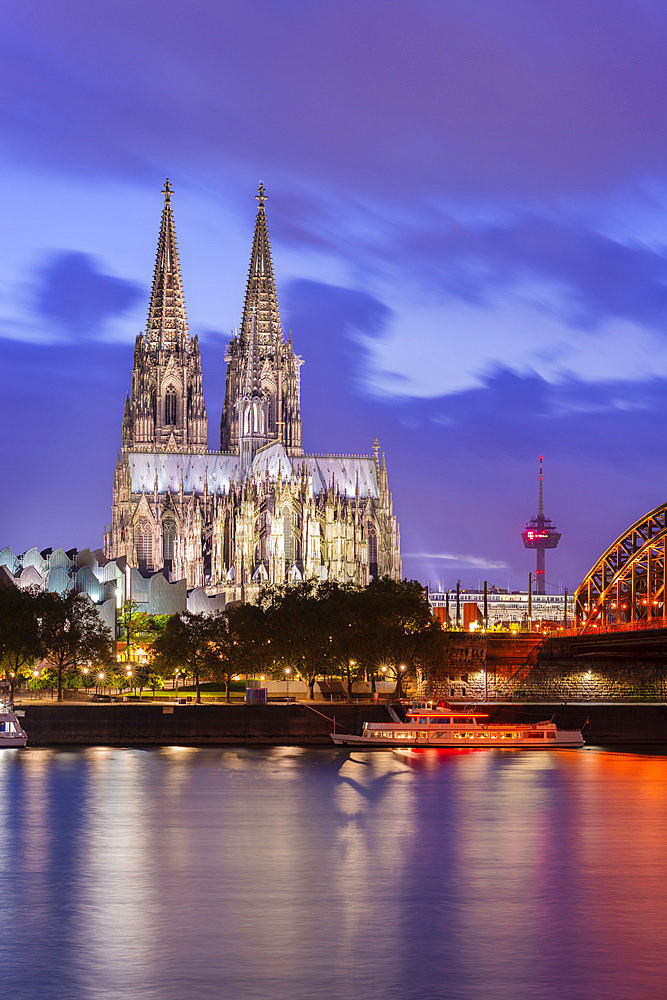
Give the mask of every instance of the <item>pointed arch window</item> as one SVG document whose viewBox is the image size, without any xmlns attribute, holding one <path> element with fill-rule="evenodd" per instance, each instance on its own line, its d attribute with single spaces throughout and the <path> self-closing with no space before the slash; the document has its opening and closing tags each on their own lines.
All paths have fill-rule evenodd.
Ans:
<svg viewBox="0 0 667 1000">
<path fill-rule="evenodd" d="M 233 529 L 231 516 L 228 512 L 225 517 L 225 521 L 223 537 L 223 563 L 225 568 L 229 570 L 231 568 L 233 560 Z"/>
<path fill-rule="evenodd" d="M 283 510 L 284 549 L 286 567 L 292 559 L 292 547 L 291 510 L 289 506 L 285 506 Z"/>
<path fill-rule="evenodd" d="M 150 523 L 147 519 L 142 517 L 139 521 L 135 533 L 135 543 L 139 568 L 152 568 L 153 556 L 153 538 L 152 527 Z"/>
<path fill-rule="evenodd" d="M 163 520 L 163 541 L 164 567 L 171 571 L 174 555 L 174 549 L 176 533 L 176 523 L 172 515 L 166 515 Z"/>
<path fill-rule="evenodd" d="M 368 564 L 369 570 L 369 576 L 376 579 L 378 575 L 378 557 L 377 534 L 375 526 L 370 520 L 367 525 Z"/>
<path fill-rule="evenodd" d="M 173 386 L 169 386 L 165 395 L 165 425 L 176 425 L 177 401 L 177 396 L 175 388 Z"/>
</svg>

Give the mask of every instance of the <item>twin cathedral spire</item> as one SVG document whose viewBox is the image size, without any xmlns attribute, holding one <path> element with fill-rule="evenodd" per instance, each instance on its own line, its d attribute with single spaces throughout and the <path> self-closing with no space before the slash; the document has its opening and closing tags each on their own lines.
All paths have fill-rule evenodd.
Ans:
<svg viewBox="0 0 667 1000">
<path fill-rule="evenodd" d="M 167 179 L 146 329 L 136 338 L 131 389 L 125 404 L 122 441 L 114 476 L 111 526 L 105 531 L 105 554 L 109 559 L 126 558 L 129 565 L 155 575 L 156 587 L 164 586 L 160 574 L 226 601 L 249 600 L 263 586 L 307 579 L 366 585 L 373 576 L 386 575 L 401 579 L 400 534 L 389 491 L 384 457 L 380 463 L 377 446 L 372 455 L 304 454 L 301 444 L 300 369 L 302 363 L 282 329 L 272 263 L 263 184 L 256 195 L 258 205 L 240 329 L 233 332 L 226 352 L 225 398 L 220 423 L 220 452 L 207 450 L 207 418 L 202 385 L 202 366 L 198 338 L 189 334 L 172 209 L 172 187 Z"/>
<path fill-rule="evenodd" d="M 198 337 L 191 338 L 188 329 L 171 201 L 172 187 L 167 178 L 146 332 L 136 337 L 131 391 L 126 400 L 123 427 L 123 450 L 128 451 L 160 451 L 199 454 L 207 452 L 207 417 L 203 394 L 201 360 Z M 300 358 L 294 353 L 290 337 L 285 344 L 278 307 L 265 208 L 266 192 L 261 183 L 256 197 L 259 201 L 240 333 L 233 332 L 226 354 L 227 367 L 224 403 L 220 428 L 220 451 L 239 455 L 242 469 L 249 468 L 258 449 L 275 440 L 282 444 L 289 455 L 301 455 Z"/>
</svg>

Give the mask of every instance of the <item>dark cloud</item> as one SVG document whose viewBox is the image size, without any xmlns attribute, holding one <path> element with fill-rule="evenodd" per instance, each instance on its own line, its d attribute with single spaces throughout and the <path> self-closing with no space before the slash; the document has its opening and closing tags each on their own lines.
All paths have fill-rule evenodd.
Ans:
<svg viewBox="0 0 667 1000">
<path fill-rule="evenodd" d="M 130 387 L 132 347 L 83 341 L 36 347 L 19 341 L 0 340 L 0 367 L 4 375 L 4 405 L 3 461 L 8 487 L 0 498 L 0 525 L 4 544 L 11 544 L 17 552 L 31 546 L 100 547 L 104 525 L 109 522 L 113 471 L 120 435 L 125 393 Z"/>
<path fill-rule="evenodd" d="M 134 306 L 140 298 L 146 297 L 146 289 L 140 284 L 106 274 L 99 269 L 96 259 L 87 253 L 62 251 L 53 254 L 41 267 L 34 285 L 34 307 L 40 318 L 57 328 L 58 333 L 77 338 L 93 337 L 101 331 L 106 321 L 122 314 Z"/>
<path fill-rule="evenodd" d="M 248 196 L 261 176 L 269 189 L 272 237 L 318 255 L 318 275 L 330 255 L 333 273 L 356 273 L 356 289 L 303 280 L 279 289 L 283 318 L 303 359 L 303 445 L 317 451 L 368 451 L 376 434 L 385 448 L 405 552 L 458 552 L 509 565 L 514 586 L 523 582 L 533 563 L 520 545 L 521 524 L 536 511 L 536 455 L 546 454 L 547 509 L 564 534 L 548 565 L 548 578 L 574 586 L 602 549 L 631 521 L 664 499 L 667 485 L 657 458 L 664 452 L 666 382 L 558 385 L 498 369 L 480 388 L 434 399 L 373 399 L 362 390 L 370 359 L 359 336 L 382 337 L 393 317 L 374 289 L 373 278 L 395 281 L 397 309 L 417 290 L 428 307 L 448 297 L 486 307 L 532 285 L 555 290 L 536 305 L 567 323 L 592 330 L 615 317 L 662 329 L 667 308 L 664 255 L 639 244 L 618 243 L 558 208 L 640 190 L 647 177 L 659 188 L 667 171 L 667 60 L 667 7 L 624 0 L 568 0 L 552 5 L 521 0 L 420 0 L 414 4 L 281 2 L 180 4 L 118 0 L 112 19 L 101 5 L 55 3 L 17 5 L 0 38 L 3 154 L 38 172 L 60 172 L 103 188 L 105 178 L 160 181 L 168 174 L 212 204 Z M 47 260 L 32 292 L 40 321 L 77 341 L 57 349 L 0 341 L 9 413 L 5 462 L 16 488 L 3 490 L 1 524 L 11 545 L 94 544 L 109 516 L 112 471 L 131 365 L 131 349 L 87 342 L 107 320 L 133 307 L 147 290 L 107 274 L 87 255 L 61 253 Z M 211 445 L 216 448 L 225 369 L 220 337 L 209 335 L 202 347 Z M 459 220 L 484 203 L 495 223 L 454 224 L 440 206 L 453 205 Z M 433 578 L 441 568 L 406 558 L 406 574 Z M 494 314 L 488 309 L 488 344 L 493 357 Z"/>
<path fill-rule="evenodd" d="M 590 387 L 574 380 L 558 388 L 535 376 L 526 378 L 500 370 L 480 388 L 432 400 L 374 400 L 357 392 L 354 375 L 365 362 L 365 353 L 348 333 L 363 324 L 380 331 L 385 307 L 366 296 L 316 283 L 297 283 L 288 296 L 296 350 L 306 358 L 302 373 L 303 442 L 307 451 L 370 452 L 376 434 L 386 458 L 405 553 L 465 553 L 485 563 L 508 563 L 508 569 L 457 568 L 427 556 L 405 558 L 405 575 L 455 585 L 457 576 L 470 585 L 485 577 L 501 585 L 521 586 L 535 565 L 518 537 L 525 521 L 537 512 L 537 455 L 545 454 L 545 508 L 564 535 L 559 548 L 548 556 L 547 577 L 550 584 L 574 587 L 597 557 L 628 524 L 667 498 L 667 477 L 656 457 L 664 451 L 664 428 L 667 424 L 667 380 Z M 123 404 L 131 376 L 131 346 L 88 342 L 39 347 L 14 341 L 0 341 L 0 366 L 4 374 L 6 414 L 4 462 L 10 487 L 0 494 L 1 541 L 21 550 L 31 545 L 99 546 L 110 512 L 113 467 L 120 438 Z M 211 447 L 216 449 L 224 383 L 224 346 L 208 342 L 202 349 Z"/>
<path fill-rule="evenodd" d="M 612 318 L 628 320 L 660 330 L 667 328 L 667 254 L 639 243 L 625 244 L 566 219 L 524 214 L 502 225 L 453 225 L 449 219 L 442 220 L 438 229 L 414 231 L 395 252 L 395 261 L 403 260 L 425 286 L 430 283 L 432 289 L 476 306 L 495 305 L 498 294 L 531 285 L 536 296 L 542 294 L 541 300 L 533 299 L 533 304 L 571 326 L 591 329 Z"/>
<path fill-rule="evenodd" d="M 259 164 L 367 194 L 446 190 L 459 196 L 536 195 L 614 187 L 630 178 L 663 173 L 667 167 L 667 105 L 655 97 L 667 90 L 667 11 L 655 4 L 636 5 L 628 0 L 565 0 L 557 5 L 531 4 L 523 0 L 450 0 L 388 5 L 380 3 L 285 4 L 262 0 L 250 6 L 228 3 L 184 6 L 119 0 L 111 22 L 97 5 L 24 5 L 5 27 L 0 52 L 0 84 L 8 95 L 0 116 L 5 144 L 19 154 L 78 172 L 90 169 L 136 177 L 168 158 L 172 167 L 215 176 L 223 160 Z"/>
<path fill-rule="evenodd" d="M 303 444 L 306 449 L 321 452 L 357 452 L 370 453 L 374 436 L 382 434 L 377 415 L 362 386 L 369 363 L 368 351 L 357 342 L 359 333 L 378 338 L 391 317 L 391 309 L 366 292 L 312 281 L 299 280 L 288 283 L 282 296 L 281 312 L 285 326 L 293 331 L 294 350 L 304 358 L 302 373 L 302 398 Z"/>
</svg>

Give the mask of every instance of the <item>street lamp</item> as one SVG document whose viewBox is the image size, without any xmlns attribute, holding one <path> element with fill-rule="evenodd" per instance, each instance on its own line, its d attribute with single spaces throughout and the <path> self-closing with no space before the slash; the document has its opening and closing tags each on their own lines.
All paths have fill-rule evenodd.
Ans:
<svg viewBox="0 0 667 1000">
<path fill-rule="evenodd" d="M 285 670 L 286 677 L 287 691 L 287 700 L 289 700 L 289 676 L 291 671 L 291 667 L 286 667 Z"/>
</svg>

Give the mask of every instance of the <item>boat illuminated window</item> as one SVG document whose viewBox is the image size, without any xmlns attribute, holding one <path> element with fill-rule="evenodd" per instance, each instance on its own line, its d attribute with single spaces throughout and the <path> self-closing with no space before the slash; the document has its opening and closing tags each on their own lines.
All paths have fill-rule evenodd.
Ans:
<svg viewBox="0 0 667 1000">
<path fill-rule="evenodd" d="M 530 738 L 544 738 L 544 733 L 542 732 L 538 732 L 532 731 L 534 732 L 530 732 L 526 735 Z"/>
<path fill-rule="evenodd" d="M 555 731 L 547 731 L 546 734 L 546 738 L 551 739 L 555 739 L 556 735 Z"/>
</svg>

